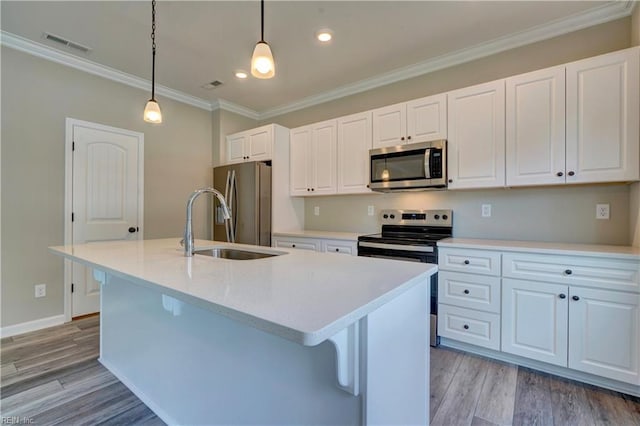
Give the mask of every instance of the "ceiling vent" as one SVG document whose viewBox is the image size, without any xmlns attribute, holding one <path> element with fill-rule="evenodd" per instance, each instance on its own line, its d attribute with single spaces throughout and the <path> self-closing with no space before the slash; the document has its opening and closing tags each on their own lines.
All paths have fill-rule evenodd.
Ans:
<svg viewBox="0 0 640 426">
<path fill-rule="evenodd" d="M 92 49 L 79 43 L 74 42 L 59 36 L 49 33 L 44 33 L 43 36 L 46 40 L 61 44 L 69 48 L 80 51 L 83 53 L 89 53 Z"/>
<path fill-rule="evenodd" d="M 222 85 L 224 83 L 218 80 L 216 80 L 211 82 L 210 82 L 203 85 L 201 87 L 205 89 L 210 90 L 214 89 Z"/>
</svg>

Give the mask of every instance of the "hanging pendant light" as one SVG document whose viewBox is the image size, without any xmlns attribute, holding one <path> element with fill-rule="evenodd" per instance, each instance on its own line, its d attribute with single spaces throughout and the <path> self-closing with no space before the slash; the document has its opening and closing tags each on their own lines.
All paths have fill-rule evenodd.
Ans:
<svg viewBox="0 0 640 426">
<path fill-rule="evenodd" d="M 144 110 L 144 121 L 155 124 L 162 123 L 162 115 L 159 104 L 155 99 L 155 58 L 156 54 L 155 33 L 156 24 L 155 23 L 155 13 L 156 0 L 152 0 L 152 30 L 151 34 L 152 44 L 152 87 L 151 98 L 147 103 Z"/>
<path fill-rule="evenodd" d="M 264 40 L 264 0 L 261 0 L 261 40 L 256 44 L 251 61 L 251 72 L 254 77 L 262 79 L 268 79 L 274 77 L 275 73 L 275 64 L 270 47 Z"/>
</svg>

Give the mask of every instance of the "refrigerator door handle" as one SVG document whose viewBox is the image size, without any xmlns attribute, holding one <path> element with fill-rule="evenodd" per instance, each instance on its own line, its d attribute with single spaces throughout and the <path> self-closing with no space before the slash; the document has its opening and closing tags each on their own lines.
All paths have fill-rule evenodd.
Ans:
<svg viewBox="0 0 640 426">
<path fill-rule="evenodd" d="M 225 195 L 224 193 L 225 200 L 229 200 L 229 196 L 231 184 L 231 171 L 227 171 L 226 183 L 225 188 Z M 231 242 L 231 235 L 230 220 L 223 220 L 225 227 L 226 236 L 227 242 Z"/>
<path fill-rule="evenodd" d="M 229 193 L 228 204 L 231 210 L 231 219 L 228 221 L 230 238 L 229 237 L 228 242 L 235 243 L 235 238 L 237 222 L 237 183 L 235 170 L 232 170 L 230 182 L 231 182 Z"/>
</svg>

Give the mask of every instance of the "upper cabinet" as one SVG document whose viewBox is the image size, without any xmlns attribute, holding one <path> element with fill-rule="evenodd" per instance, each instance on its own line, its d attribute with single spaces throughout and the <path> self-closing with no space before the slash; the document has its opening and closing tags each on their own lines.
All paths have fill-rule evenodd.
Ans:
<svg viewBox="0 0 640 426">
<path fill-rule="evenodd" d="M 506 185 L 510 186 L 563 183 L 565 178 L 565 66 L 560 66 L 524 74 L 506 79 Z"/>
<path fill-rule="evenodd" d="M 336 164 L 337 130 L 336 119 L 314 124 L 290 130 L 290 138 L 290 196 L 325 195 L 336 193 Z"/>
<path fill-rule="evenodd" d="M 445 94 L 440 94 L 372 110 L 373 137 L 372 148 L 378 148 L 447 138 L 446 113 L 447 98 Z"/>
<path fill-rule="evenodd" d="M 227 145 L 226 156 L 226 164 L 238 163 L 248 161 L 266 161 L 272 159 L 274 132 L 273 130 L 274 124 L 268 125 L 227 136 L 226 141 Z"/>
<path fill-rule="evenodd" d="M 454 91 L 448 93 L 448 185 L 450 189 L 455 189 L 504 186 L 505 180 L 505 80 L 500 80 Z"/>
<path fill-rule="evenodd" d="M 370 111 L 339 118 L 337 123 L 337 193 L 368 193 L 372 191 L 368 188 L 369 180 L 369 151 L 372 147 L 371 127 L 372 115 Z"/>
<path fill-rule="evenodd" d="M 640 49 L 633 48 L 567 64 L 566 70 L 567 95 L 566 136 L 566 158 L 567 182 L 577 183 L 638 180 L 640 176 L 639 171 L 639 122 L 640 110 L 639 103 Z"/>
</svg>

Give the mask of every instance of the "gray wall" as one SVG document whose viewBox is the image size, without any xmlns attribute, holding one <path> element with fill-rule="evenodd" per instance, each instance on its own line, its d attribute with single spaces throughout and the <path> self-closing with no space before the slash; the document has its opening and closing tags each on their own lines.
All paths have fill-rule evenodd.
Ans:
<svg viewBox="0 0 640 426">
<path fill-rule="evenodd" d="M 162 125 L 150 125 L 142 121 L 142 112 L 149 93 L 7 48 L 2 46 L 1 78 L 2 92 L 1 142 L 1 209 L 2 261 L 1 289 L 2 299 L 0 326 L 5 326 L 56 315 L 63 314 L 63 260 L 47 252 L 47 246 L 63 244 L 65 118 L 69 117 L 140 132 L 145 134 L 144 172 L 144 238 L 179 237 L 183 231 L 186 199 L 195 188 L 210 184 L 212 177 L 212 126 L 210 112 L 159 97 L 165 121 Z M 196 236 L 208 236 L 207 204 L 202 202 L 196 207 L 195 222 Z M 47 283 L 46 298 L 34 299 L 34 286 L 38 283 Z"/>
<path fill-rule="evenodd" d="M 630 192 L 630 225 L 631 243 L 635 246 L 640 247 L 640 183 L 635 183 L 631 185 Z M 640 5 L 636 4 L 632 17 L 631 40 L 631 46 L 640 46 Z"/>
<path fill-rule="evenodd" d="M 454 208 L 455 236 L 508 239 L 523 239 L 591 243 L 630 244 L 630 185 L 609 185 L 604 186 L 556 187 L 435 192 L 403 194 L 316 197 L 305 199 L 305 225 L 307 229 L 373 232 L 379 228 L 378 218 L 366 216 L 367 205 L 373 205 L 377 211 L 382 208 Z M 501 53 L 467 63 L 276 117 L 270 120 L 291 128 L 365 110 L 447 91 L 630 47 L 631 18 L 627 17 L 583 30 Z M 611 220 L 595 220 L 595 203 L 609 203 L 611 207 Z M 480 218 L 480 206 L 484 203 L 493 204 L 493 217 L 486 219 Z M 320 216 L 314 216 L 313 211 L 316 206 L 320 207 Z"/>
</svg>

